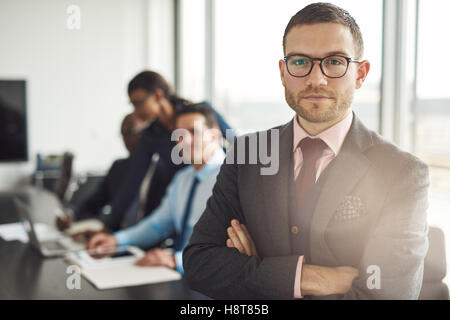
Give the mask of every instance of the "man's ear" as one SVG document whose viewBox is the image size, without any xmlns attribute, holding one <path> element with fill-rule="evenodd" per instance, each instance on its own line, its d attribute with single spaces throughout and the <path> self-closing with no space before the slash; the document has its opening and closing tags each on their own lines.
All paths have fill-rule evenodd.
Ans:
<svg viewBox="0 0 450 320">
<path fill-rule="evenodd" d="M 285 61 L 281 59 L 280 61 L 279 59 L 279 66 L 281 81 L 283 86 L 285 86 Z"/>
<path fill-rule="evenodd" d="M 370 68 L 370 62 L 366 60 L 365 60 L 360 63 L 359 64 L 357 71 L 356 85 L 356 89 L 357 89 L 361 88 L 369 72 Z"/>
</svg>

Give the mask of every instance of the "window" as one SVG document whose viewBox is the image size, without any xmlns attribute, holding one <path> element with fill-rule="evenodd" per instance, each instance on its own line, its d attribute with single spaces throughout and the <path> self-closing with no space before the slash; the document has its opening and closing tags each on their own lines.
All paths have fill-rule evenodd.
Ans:
<svg viewBox="0 0 450 320">
<path fill-rule="evenodd" d="M 179 21 L 179 25 L 178 29 L 179 37 L 178 47 L 179 51 L 177 82 L 177 90 L 180 95 L 195 102 L 199 102 L 206 99 L 205 85 L 206 75 L 205 52 L 207 43 L 205 37 L 205 0 L 179 0 L 179 12 L 178 17 Z"/>
<path fill-rule="evenodd" d="M 448 30 L 450 26 L 447 13 L 450 8 L 450 2 L 443 0 L 436 0 L 432 2 L 421 1 L 419 12 L 419 35 L 418 58 L 417 97 L 415 144 L 416 152 L 431 165 L 450 169 L 450 128 L 448 124 L 450 120 L 450 93 L 447 82 L 450 71 L 450 64 L 447 64 L 445 56 L 450 52 L 450 43 L 438 34 L 439 30 Z"/>
<path fill-rule="evenodd" d="M 307 5 L 309 1 L 287 0 L 274 1 L 264 0 L 229 0 L 215 2 L 215 61 L 214 68 L 215 78 L 214 103 L 217 108 L 222 111 L 234 127 L 244 132 L 267 129 L 288 122 L 294 114 L 285 101 L 284 92 L 279 75 L 278 62 L 283 56 L 282 39 L 285 28 L 290 18 L 303 7 Z M 374 130 L 378 129 L 381 69 L 382 17 L 382 0 L 369 1 L 343 0 L 332 2 L 349 11 L 357 21 L 363 33 L 366 48 L 364 59 L 371 61 L 372 67 L 364 87 L 356 92 L 353 108 L 366 125 Z"/>
<path fill-rule="evenodd" d="M 430 166 L 431 187 L 430 198 L 430 206 L 428 212 L 430 225 L 436 225 L 443 229 L 446 235 L 447 262 L 450 256 L 450 243 L 449 239 L 450 229 L 450 139 L 450 94 L 447 81 L 450 70 L 450 64 L 446 64 L 446 56 L 450 50 L 450 44 L 445 37 L 446 30 L 450 29 L 450 22 L 447 17 L 450 9 L 450 2 L 443 0 L 435 0 L 433 1 L 420 1 L 419 10 L 418 50 L 417 73 L 417 96 L 415 116 L 415 153 Z M 450 280 L 447 272 L 446 284 L 450 285 Z"/>
</svg>

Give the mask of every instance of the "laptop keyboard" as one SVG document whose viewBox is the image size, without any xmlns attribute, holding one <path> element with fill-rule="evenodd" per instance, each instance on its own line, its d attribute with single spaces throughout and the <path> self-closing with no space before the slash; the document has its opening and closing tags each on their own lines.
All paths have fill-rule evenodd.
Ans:
<svg viewBox="0 0 450 320">
<path fill-rule="evenodd" d="M 40 244 L 48 250 L 53 250 L 51 251 L 58 250 L 67 250 L 67 248 L 58 242 L 56 241 L 50 241 L 46 242 L 43 242 Z"/>
</svg>

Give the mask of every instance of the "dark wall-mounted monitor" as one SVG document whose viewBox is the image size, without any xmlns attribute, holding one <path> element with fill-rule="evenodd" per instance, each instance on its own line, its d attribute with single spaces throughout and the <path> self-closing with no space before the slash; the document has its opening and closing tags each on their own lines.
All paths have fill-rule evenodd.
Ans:
<svg viewBox="0 0 450 320">
<path fill-rule="evenodd" d="M 26 100 L 26 81 L 20 80 L 0 80 L 0 162 L 28 161 L 27 142 L 27 123 Z"/>
</svg>

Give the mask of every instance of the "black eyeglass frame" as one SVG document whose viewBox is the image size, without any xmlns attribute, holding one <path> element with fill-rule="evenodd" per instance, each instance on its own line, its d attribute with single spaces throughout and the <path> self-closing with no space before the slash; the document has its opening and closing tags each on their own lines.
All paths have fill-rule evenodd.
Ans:
<svg viewBox="0 0 450 320">
<path fill-rule="evenodd" d="M 344 55 L 334 54 L 330 55 L 323 58 L 315 58 L 302 54 L 293 54 L 284 57 L 284 62 L 285 60 L 287 70 L 290 75 L 297 78 L 302 78 L 306 77 L 311 74 L 312 71 L 315 65 L 314 61 L 319 61 L 320 63 L 319 64 L 322 74 L 328 78 L 337 79 L 337 78 L 341 78 L 345 76 L 351 63 L 361 63 L 361 61 L 355 60 L 349 57 L 343 56 Z M 347 62 L 347 66 L 345 71 L 343 75 L 338 77 L 336 77 L 328 76 L 324 71 L 322 63 L 326 59 L 331 57 L 337 57 L 344 58 Z M 311 67 L 308 73 L 303 76 L 299 76 L 293 75 L 289 69 L 288 64 L 289 57 L 290 58 L 295 56 L 302 56 L 311 59 L 312 62 Z"/>
</svg>

